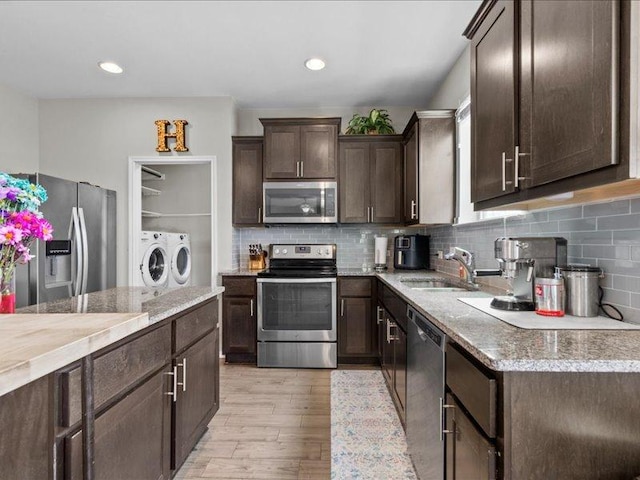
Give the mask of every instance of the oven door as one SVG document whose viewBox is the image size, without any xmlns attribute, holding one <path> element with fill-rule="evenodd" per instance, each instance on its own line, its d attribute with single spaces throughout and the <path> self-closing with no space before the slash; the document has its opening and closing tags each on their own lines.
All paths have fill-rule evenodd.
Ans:
<svg viewBox="0 0 640 480">
<path fill-rule="evenodd" d="M 257 341 L 265 341 L 298 342 L 302 341 L 315 342 L 332 342 L 337 340 L 337 278 L 258 278 L 257 283 L 258 290 L 257 295 L 258 312 L 257 325 Z"/>
</svg>

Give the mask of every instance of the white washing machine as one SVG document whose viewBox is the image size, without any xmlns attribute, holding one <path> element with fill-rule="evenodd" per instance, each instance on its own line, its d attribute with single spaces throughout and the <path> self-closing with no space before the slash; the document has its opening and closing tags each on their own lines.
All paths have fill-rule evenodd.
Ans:
<svg viewBox="0 0 640 480">
<path fill-rule="evenodd" d="M 140 251 L 141 255 L 140 266 L 140 277 L 141 281 L 140 285 L 151 287 L 163 287 L 167 286 L 170 273 L 170 259 L 167 247 L 167 234 L 164 232 L 148 231 L 142 231 L 141 236 Z"/>
<path fill-rule="evenodd" d="M 180 287 L 190 285 L 191 281 L 191 267 L 192 263 L 190 238 L 188 233 L 167 233 L 167 252 L 168 250 L 171 265 L 168 283 L 168 287 Z"/>
</svg>

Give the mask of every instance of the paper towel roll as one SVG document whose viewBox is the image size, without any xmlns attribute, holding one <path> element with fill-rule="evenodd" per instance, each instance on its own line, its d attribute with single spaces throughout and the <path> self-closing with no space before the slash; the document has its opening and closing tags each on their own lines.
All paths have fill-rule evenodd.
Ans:
<svg viewBox="0 0 640 480">
<path fill-rule="evenodd" d="M 386 265 L 387 259 L 387 252 L 388 238 L 385 236 L 379 236 L 381 237 L 375 236 L 374 263 L 377 265 Z"/>
</svg>

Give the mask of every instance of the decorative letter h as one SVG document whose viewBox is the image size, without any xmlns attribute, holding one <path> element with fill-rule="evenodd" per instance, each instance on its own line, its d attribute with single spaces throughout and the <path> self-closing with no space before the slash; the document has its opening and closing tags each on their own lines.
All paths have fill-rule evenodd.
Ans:
<svg viewBox="0 0 640 480">
<path fill-rule="evenodd" d="M 175 129 L 175 133 L 167 133 L 167 127 L 171 122 L 167 120 L 156 120 L 155 123 L 157 127 L 157 133 L 158 141 L 156 151 L 159 152 L 169 152 L 172 150 L 167 147 L 167 138 L 175 138 L 176 144 L 173 151 L 180 152 L 186 152 L 188 149 L 185 144 L 185 137 L 184 126 L 189 123 L 185 120 L 174 120 Z"/>
</svg>

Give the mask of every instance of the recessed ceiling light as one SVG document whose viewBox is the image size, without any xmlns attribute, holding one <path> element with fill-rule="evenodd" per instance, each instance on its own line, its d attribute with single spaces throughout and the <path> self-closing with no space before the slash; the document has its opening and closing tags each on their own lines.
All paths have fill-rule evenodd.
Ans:
<svg viewBox="0 0 640 480">
<path fill-rule="evenodd" d="M 323 69 L 325 67 L 325 63 L 322 59 L 318 58 L 311 58 L 305 61 L 305 63 L 307 69 L 315 71 Z"/>
<path fill-rule="evenodd" d="M 109 73 L 115 74 L 119 74 L 123 72 L 123 68 L 113 62 L 101 62 L 98 64 L 101 69 Z"/>
</svg>

